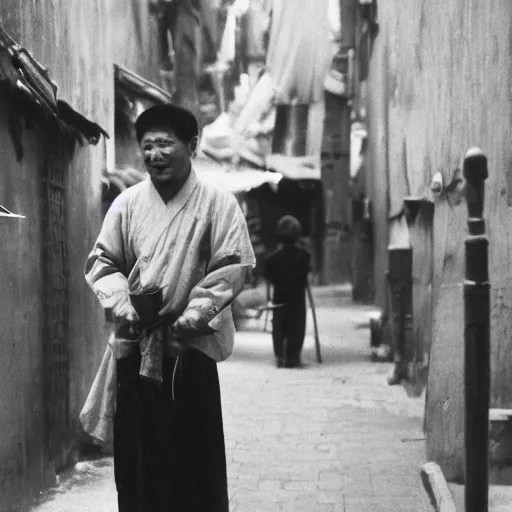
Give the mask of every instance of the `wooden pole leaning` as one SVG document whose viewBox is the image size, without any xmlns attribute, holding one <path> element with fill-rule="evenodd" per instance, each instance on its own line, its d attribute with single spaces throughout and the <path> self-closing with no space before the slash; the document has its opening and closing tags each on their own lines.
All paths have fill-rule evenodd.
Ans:
<svg viewBox="0 0 512 512">
<path fill-rule="evenodd" d="M 488 512 L 488 465 L 490 386 L 490 291 L 488 267 L 488 240 L 483 216 L 484 202 L 484 183 L 488 176 L 487 159 L 481 150 L 474 148 L 468 151 L 464 159 L 463 172 L 467 182 L 466 195 L 468 211 L 468 235 L 465 242 L 464 320 L 465 324 L 464 339 L 465 436 L 465 462 L 466 466 L 465 485 L 465 512 Z"/>
<path fill-rule="evenodd" d="M 318 327 L 316 314 L 316 310 L 312 292 L 311 288 L 308 281 L 307 286 L 307 294 L 311 309 L 312 313 L 315 341 L 315 345 L 317 361 L 318 363 L 322 363 L 322 360 L 320 343 Z"/>
</svg>

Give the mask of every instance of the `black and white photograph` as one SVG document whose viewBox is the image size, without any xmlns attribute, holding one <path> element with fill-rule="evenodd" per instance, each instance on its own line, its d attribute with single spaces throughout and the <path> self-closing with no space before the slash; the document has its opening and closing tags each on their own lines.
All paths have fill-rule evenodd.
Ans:
<svg viewBox="0 0 512 512">
<path fill-rule="evenodd" d="M 0 512 L 512 512 L 512 0 L 0 0 L 0 451 Z"/>
</svg>

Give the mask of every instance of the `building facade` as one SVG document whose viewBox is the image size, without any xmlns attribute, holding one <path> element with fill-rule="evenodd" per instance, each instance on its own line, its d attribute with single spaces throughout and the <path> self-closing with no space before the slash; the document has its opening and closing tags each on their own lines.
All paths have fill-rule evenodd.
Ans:
<svg viewBox="0 0 512 512">
<path fill-rule="evenodd" d="M 101 180 L 103 170 L 115 167 L 115 65 L 121 65 L 153 82 L 160 83 L 160 61 L 157 19 L 151 14 L 148 0 L 129 1 L 97 0 L 88 3 L 75 0 L 54 0 L 47 2 L 8 0 L 0 5 L 1 25 L 13 42 L 26 49 L 47 71 L 32 62 L 25 53 L 13 55 L 4 39 L 0 45 L 0 120 L 2 167 L 0 175 L 0 205 L 23 218 L 1 215 L 0 278 L 2 283 L 0 341 L 5 366 L 0 375 L 0 401 L 3 410 L 0 416 L 0 511 L 27 510 L 33 497 L 55 481 L 56 472 L 71 462 L 80 438 L 78 415 L 87 395 L 106 343 L 103 313 L 83 279 L 84 261 L 101 227 Z M 57 97 L 65 102 L 58 111 L 30 88 L 31 79 L 48 89 L 48 98 L 55 94 L 50 79 L 57 85 Z M 110 137 L 99 136 L 88 140 L 79 130 L 97 126 L 103 128 Z M 26 73 L 26 81 L 18 81 L 15 73 Z M 21 94 L 15 103 L 10 93 L 15 90 Z"/>
<path fill-rule="evenodd" d="M 478 146 L 486 153 L 489 163 L 489 178 L 486 182 L 485 214 L 490 243 L 492 370 L 491 407 L 512 407 L 512 375 L 510 371 L 512 306 L 510 247 L 512 192 L 511 188 L 512 78 L 510 56 L 512 19 L 509 4 L 504 0 L 481 2 L 474 0 L 392 0 L 384 2 L 360 2 L 363 10 L 373 5 L 375 35 L 370 39 L 371 54 L 367 86 L 368 157 L 366 175 L 366 190 L 372 204 L 374 259 L 374 291 L 376 303 L 384 309 L 388 308 L 386 282 L 389 248 L 412 248 L 413 317 L 416 348 L 415 363 L 417 368 L 428 369 L 428 386 L 425 423 L 428 459 L 439 463 L 448 479 L 462 479 L 464 471 L 463 378 L 464 334 L 463 311 L 464 248 L 467 213 L 461 169 L 463 156 L 470 147 Z"/>
</svg>

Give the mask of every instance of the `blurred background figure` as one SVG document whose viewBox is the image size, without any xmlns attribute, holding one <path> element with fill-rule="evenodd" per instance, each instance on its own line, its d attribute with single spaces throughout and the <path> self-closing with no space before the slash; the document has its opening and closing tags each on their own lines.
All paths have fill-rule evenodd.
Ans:
<svg viewBox="0 0 512 512">
<path fill-rule="evenodd" d="M 273 304 L 282 306 L 273 309 L 273 319 L 272 332 L 274 351 L 278 367 L 299 367 L 301 363 L 301 353 L 304 341 L 306 322 L 306 291 L 308 276 L 310 269 L 310 254 L 298 245 L 302 230 L 299 222 L 295 217 L 287 215 L 281 218 L 277 225 L 277 233 L 279 244 L 278 249 L 270 255 L 265 268 L 265 276 L 273 287 Z"/>
</svg>

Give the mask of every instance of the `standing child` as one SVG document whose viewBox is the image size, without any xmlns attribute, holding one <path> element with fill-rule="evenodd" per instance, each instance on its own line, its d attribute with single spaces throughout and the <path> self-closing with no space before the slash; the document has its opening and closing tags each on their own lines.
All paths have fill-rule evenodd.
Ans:
<svg viewBox="0 0 512 512">
<path fill-rule="evenodd" d="M 296 244 L 301 236 L 301 225 L 295 217 L 287 215 L 281 218 L 278 223 L 277 228 L 279 247 L 268 259 L 265 270 L 265 276 L 274 287 L 273 299 L 275 305 L 284 305 L 273 310 L 273 323 L 272 332 L 274 351 L 278 367 L 299 367 L 301 363 L 301 353 L 305 337 L 306 319 L 306 290 L 310 268 L 310 254 Z"/>
</svg>

